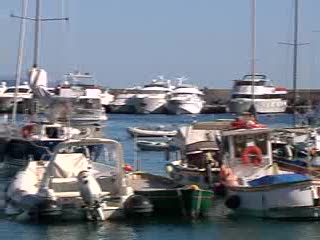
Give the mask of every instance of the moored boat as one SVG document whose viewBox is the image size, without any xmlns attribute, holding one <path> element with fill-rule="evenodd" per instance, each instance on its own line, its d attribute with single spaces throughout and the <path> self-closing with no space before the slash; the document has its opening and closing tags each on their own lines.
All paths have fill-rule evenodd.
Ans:
<svg viewBox="0 0 320 240">
<path fill-rule="evenodd" d="M 167 141 L 155 140 L 138 140 L 136 143 L 138 148 L 141 150 L 146 151 L 167 151 L 165 150 L 171 151 L 175 151 L 179 149 L 176 146 L 172 145 L 169 144 L 171 143 Z"/>
<path fill-rule="evenodd" d="M 89 138 L 81 140 L 72 140 L 61 143 L 56 147 L 54 152 L 49 160 L 45 161 L 30 161 L 26 167 L 17 173 L 16 177 L 10 184 L 6 193 L 6 203 L 5 212 L 7 215 L 21 217 L 22 215 L 28 217 L 27 219 L 33 218 L 49 220 L 58 218 L 61 219 L 72 219 L 95 220 L 100 221 L 111 219 L 122 218 L 126 216 L 127 207 L 126 200 L 133 195 L 132 188 L 127 184 L 123 167 L 122 149 L 120 143 L 109 139 L 97 138 Z M 88 147 L 97 147 L 104 149 L 98 152 L 91 153 Z M 152 211 L 151 205 L 146 204 L 143 213 Z"/>
<path fill-rule="evenodd" d="M 167 136 L 168 137 L 172 137 L 176 135 L 178 131 L 174 130 L 167 130 L 160 127 L 154 128 L 150 128 L 134 127 L 130 127 L 126 129 L 128 130 L 128 131 L 132 136 L 139 137 L 163 137 Z"/>
<path fill-rule="evenodd" d="M 272 130 L 267 128 L 256 128 L 254 129 L 236 129 L 226 130 L 222 132 L 222 152 L 224 165 L 221 168 L 220 178 L 227 190 L 226 206 L 232 210 L 236 214 L 253 216 L 265 218 L 288 219 L 319 219 L 319 212 L 320 208 L 318 190 L 320 186 L 319 181 L 311 178 L 307 175 L 299 174 L 289 171 L 283 171 L 273 162 L 271 142 L 271 136 Z"/>
<path fill-rule="evenodd" d="M 195 218 L 208 215 L 209 210 L 212 206 L 214 202 L 214 195 L 213 191 L 200 189 L 197 185 L 192 185 L 186 186 L 178 184 L 174 181 L 168 178 L 143 172 L 133 172 L 129 174 L 129 184 L 133 187 L 135 194 L 143 196 L 150 200 L 150 201 L 153 206 L 153 215 L 158 216 L 181 216 Z"/>
</svg>

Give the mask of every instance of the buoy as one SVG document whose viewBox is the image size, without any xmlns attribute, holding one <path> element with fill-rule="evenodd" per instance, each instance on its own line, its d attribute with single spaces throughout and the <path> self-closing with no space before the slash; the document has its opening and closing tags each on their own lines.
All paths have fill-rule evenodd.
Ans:
<svg viewBox="0 0 320 240">
<path fill-rule="evenodd" d="M 130 172 L 134 170 L 133 169 L 131 165 L 127 164 L 125 164 L 123 168 L 126 172 Z"/>
<path fill-rule="evenodd" d="M 188 186 L 189 189 L 195 190 L 199 190 L 199 186 L 195 184 Z"/>
</svg>

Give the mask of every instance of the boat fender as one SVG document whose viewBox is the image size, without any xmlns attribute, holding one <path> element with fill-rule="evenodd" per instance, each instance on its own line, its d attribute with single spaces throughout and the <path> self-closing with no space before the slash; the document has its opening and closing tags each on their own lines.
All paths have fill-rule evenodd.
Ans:
<svg viewBox="0 0 320 240">
<path fill-rule="evenodd" d="M 256 146 L 249 146 L 243 151 L 242 156 L 242 163 L 245 164 L 249 164 L 250 162 L 254 164 L 254 165 L 258 165 L 261 164 L 262 160 L 262 152 L 260 148 Z"/>
<path fill-rule="evenodd" d="M 153 212 L 153 205 L 150 201 L 149 199 L 144 196 L 136 194 L 134 194 L 127 198 L 127 199 L 124 204 L 125 213 L 128 215 L 147 215 Z"/>
<path fill-rule="evenodd" d="M 170 163 L 171 164 L 166 164 L 165 169 L 166 167 L 166 172 L 170 175 L 174 170 L 174 168 L 172 164 Z"/>
<path fill-rule="evenodd" d="M 126 172 L 132 172 L 133 170 L 132 166 L 129 164 L 125 164 L 123 168 Z"/>
<path fill-rule="evenodd" d="M 240 206 L 241 202 L 241 200 L 239 196 L 235 195 L 232 195 L 226 199 L 225 203 L 226 207 L 230 208 L 231 209 L 236 209 Z"/>
<path fill-rule="evenodd" d="M 77 176 L 79 186 L 80 194 L 85 204 L 89 206 L 95 206 L 97 202 L 100 202 L 100 198 L 102 190 L 96 179 L 87 171 L 82 171 L 78 174 L 78 178 Z"/>
<path fill-rule="evenodd" d="M 194 184 L 192 185 L 187 186 L 188 189 L 195 190 L 199 190 L 200 189 L 198 185 Z"/>
</svg>

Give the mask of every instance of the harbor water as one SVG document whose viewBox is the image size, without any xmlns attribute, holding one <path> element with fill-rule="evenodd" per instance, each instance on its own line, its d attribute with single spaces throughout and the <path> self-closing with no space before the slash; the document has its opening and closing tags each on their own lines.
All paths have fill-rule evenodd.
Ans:
<svg viewBox="0 0 320 240">
<path fill-rule="evenodd" d="M 143 239 L 161 240 L 182 239 L 186 240 L 191 239 L 235 239 L 239 240 L 262 239 L 320 239 L 320 222 L 283 221 L 238 217 L 232 216 L 228 210 L 224 207 L 223 200 L 216 199 L 208 217 L 196 220 L 176 218 L 147 218 L 131 219 L 123 221 L 112 221 L 98 223 L 92 222 L 61 222 L 39 223 L 35 222 L 29 223 L 17 222 L 9 219 L 4 216 L 0 217 L 0 239 L 31 240 L 43 239 L 56 240 L 68 240 L 79 239 L 83 240 L 110 239 L 124 240 Z M 216 119 L 221 119 L 232 118 L 232 115 L 225 114 L 192 116 L 188 115 L 169 116 L 163 115 L 140 115 L 110 114 L 108 119 L 105 123 L 105 135 L 110 138 L 117 140 L 123 144 L 125 161 L 130 164 L 134 164 L 134 159 L 140 159 L 142 170 L 158 174 L 164 175 L 165 155 L 163 152 L 141 152 L 135 153 L 133 139 L 126 130 L 127 127 L 134 126 L 157 126 L 161 125 L 177 127 L 197 121 L 208 121 Z M 283 114 L 278 115 L 267 115 L 259 116 L 260 122 L 266 124 L 271 127 L 282 127 L 290 125 L 292 121 L 291 115 Z M 26 120 L 26 117 L 19 115 L 20 122 Z"/>
</svg>

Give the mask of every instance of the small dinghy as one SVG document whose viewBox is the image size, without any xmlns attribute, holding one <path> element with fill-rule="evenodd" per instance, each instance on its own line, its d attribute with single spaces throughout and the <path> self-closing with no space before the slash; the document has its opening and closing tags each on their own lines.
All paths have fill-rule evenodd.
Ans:
<svg viewBox="0 0 320 240">
<path fill-rule="evenodd" d="M 176 135 L 178 131 L 174 130 L 164 129 L 159 127 L 157 128 L 144 128 L 134 127 L 130 127 L 127 129 L 130 134 L 135 137 L 172 137 Z"/>
<path fill-rule="evenodd" d="M 178 150 L 178 148 L 176 146 L 172 145 L 170 145 L 170 143 L 163 141 L 158 141 L 154 140 L 152 141 L 142 140 L 138 140 L 136 143 L 138 148 L 141 150 L 146 151 L 163 151 L 167 150 L 172 151 Z"/>
</svg>

